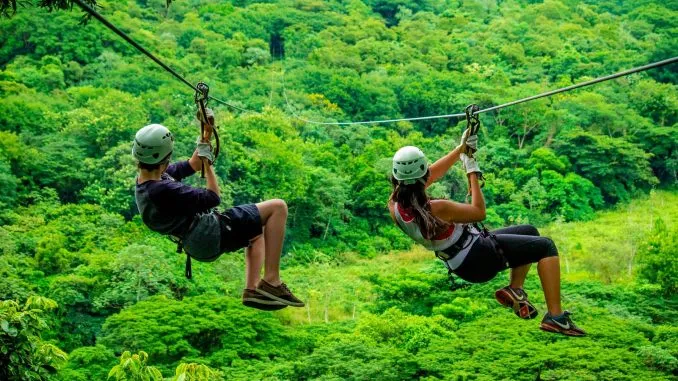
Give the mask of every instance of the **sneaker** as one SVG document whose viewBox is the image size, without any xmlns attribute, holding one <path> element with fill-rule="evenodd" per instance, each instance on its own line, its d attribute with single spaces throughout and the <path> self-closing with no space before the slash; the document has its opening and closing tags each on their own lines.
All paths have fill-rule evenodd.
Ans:
<svg viewBox="0 0 678 381">
<path fill-rule="evenodd" d="M 529 301 L 526 292 L 521 288 L 515 289 L 508 286 L 500 289 L 495 292 L 495 297 L 500 304 L 513 309 L 514 313 L 519 317 L 523 319 L 533 319 L 538 315 L 538 311 Z"/>
<path fill-rule="evenodd" d="M 249 289 L 243 289 L 242 303 L 246 306 L 266 311 L 279 310 L 288 306 L 270 298 L 259 293 L 255 290 Z"/>
<path fill-rule="evenodd" d="M 570 317 L 571 313 L 569 311 L 565 311 L 559 316 L 553 316 L 548 313 L 545 315 L 541 323 L 540 328 L 545 331 L 557 333 L 561 333 L 568 336 L 584 336 L 587 334 L 583 330 L 577 327 L 572 321 Z"/>
<path fill-rule="evenodd" d="M 280 286 L 274 287 L 269 283 L 262 279 L 261 279 L 257 287 L 257 292 L 272 299 L 282 303 L 286 305 L 297 307 L 304 307 L 305 305 L 302 301 L 294 296 L 284 282 L 279 285 Z"/>
</svg>

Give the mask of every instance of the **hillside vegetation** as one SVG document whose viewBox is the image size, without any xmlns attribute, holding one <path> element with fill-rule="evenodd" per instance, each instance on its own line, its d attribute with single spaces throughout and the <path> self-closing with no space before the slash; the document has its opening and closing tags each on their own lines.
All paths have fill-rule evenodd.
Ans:
<svg viewBox="0 0 678 381">
<path fill-rule="evenodd" d="M 198 131 L 192 92 L 97 22 L 80 25 L 82 13 L 27 6 L 0 20 L 0 380 L 84 380 L 133 379 L 140 371 L 147 378 L 245 379 L 666 380 L 678 377 L 677 280 L 678 73 L 673 65 L 482 115 L 479 162 L 487 180 L 484 190 L 490 228 L 529 221 L 554 238 L 561 252 L 565 302 L 591 337 L 572 340 L 543 333 L 496 306 L 491 293 L 506 282 L 505 275 L 488 284 L 469 287 L 457 280 L 451 290 L 443 267 L 393 226 L 386 210 L 390 157 L 402 145 L 418 145 L 434 160 L 455 147 L 466 124 L 458 119 L 343 126 L 321 125 L 301 121 L 351 121 L 457 113 L 473 102 L 482 108 L 667 58 L 678 52 L 677 1 L 471 0 L 282 0 L 256 1 L 174 0 L 109 0 L 97 2 L 103 15 L 192 81 L 207 81 L 212 95 L 250 111 L 242 112 L 213 103 L 224 150 L 215 166 L 222 190 L 222 207 L 283 197 L 290 207 L 282 276 L 309 304 L 308 308 L 266 314 L 241 307 L 242 255 L 228 255 L 211 264 L 195 264 L 193 282 L 183 278 L 184 259 L 170 241 L 149 231 L 140 221 L 133 198 L 135 168 L 129 145 L 137 129 L 152 122 L 169 126 L 177 140 L 174 158 L 182 161 L 192 153 Z M 465 176 L 457 166 L 430 190 L 434 196 L 462 200 L 466 192 Z M 538 281 L 531 276 L 528 291 L 544 311 Z"/>
</svg>

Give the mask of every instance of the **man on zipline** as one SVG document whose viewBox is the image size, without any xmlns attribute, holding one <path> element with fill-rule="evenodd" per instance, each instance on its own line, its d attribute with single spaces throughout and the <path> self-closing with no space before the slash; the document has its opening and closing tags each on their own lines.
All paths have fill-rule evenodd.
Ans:
<svg viewBox="0 0 678 381">
<path fill-rule="evenodd" d="M 220 203 L 220 191 L 212 164 L 214 159 L 210 139 L 214 116 L 212 110 L 206 109 L 209 123 L 205 123 L 205 132 L 197 144 L 197 148 L 189 160 L 169 164 L 173 151 L 174 137 L 166 127 L 156 124 L 145 126 L 136 133 L 132 153 L 138 163 L 138 176 L 136 180 L 136 202 L 143 221 L 153 231 L 174 237 L 180 241 L 188 255 L 197 260 L 207 262 L 216 260 L 221 254 L 246 247 L 246 284 L 242 298 L 244 305 L 264 310 L 277 310 L 288 306 L 303 307 L 304 303 L 293 295 L 280 278 L 279 267 L 281 252 L 286 229 L 287 205 L 283 200 L 276 199 L 254 204 L 239 205 L 221 212 L 213 211 Z M 206 179 L 206 189 L 181 184 L 181 180 L 201 170 L 203 166 Z M 265 275 L 261 278 L 262 265 Z"/>
<path fill-rule="evenodd" d="M 570 336 L 584 336 L 585 332 L 572 322 L 569 311 L 562 311 L 560 296 L 560 273 L 558 251 L 552 240 L 541 236 L 536 228 L 530 225 L 519 225 L 496 230 L 491 233 L 472 225 L 483 220 L 486 214 L 484 198 L 479 184 L 480 169 L 475 159 L 464 153 L 468 144 L 474 152 L 477 148 L 477 135 L 472 135 L 467 140 L 463 138 L 460 145 L 430 166 L 423 152 L 414 146 L 402 147 L 393 157 L 391 182 L 393 187 L 393 192 L 388 202 L 388 207 L 393 221 L 414 241 L 435 252 L 437 257 L 443 260 L 449 270 L 468 282 L 481 283 L 492 279 L 501 271 L 510 268 L 510 284 L 496 291 L 495 296 L 499 303 L 512 309 L 519 318 L 534 319 L 538 314 L 536 308 L 531 304 L 523 287 L 526 276 L 532 263 L 536 263 L 548 310 L 539 327 L 545 331 L 561 333 Z M 445 200 L 430 199 L 425 190 L 433 183 L 444 176 L 451 166 L 461 158 L 470 182 L 472 201 L 470 205 Z"/>
</svg>

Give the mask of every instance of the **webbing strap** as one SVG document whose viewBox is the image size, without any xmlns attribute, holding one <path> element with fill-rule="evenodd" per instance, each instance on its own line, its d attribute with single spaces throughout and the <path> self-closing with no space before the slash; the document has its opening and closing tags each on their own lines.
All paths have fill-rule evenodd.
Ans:
<svg viewBox="0 0 678 381">
<path fill-rule="evenodd" d="M 192 266 L 191 259 L 190 255 L 186 254 L 185 274 L 186 278 L 188 279 L 192 279 Z"/>
</svg>

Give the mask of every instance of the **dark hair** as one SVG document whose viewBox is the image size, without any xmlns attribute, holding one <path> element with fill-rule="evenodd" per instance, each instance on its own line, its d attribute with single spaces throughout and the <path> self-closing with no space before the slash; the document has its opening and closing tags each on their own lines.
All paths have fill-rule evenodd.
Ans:
<svg viewBox="0 0 678 381">
<path fill-rule="evenodd" d="M 171 153 L 164 158 L 159 162 L 154 164 L 149 164 L 138 161 L 137 166 L 140 170 L 141 169 L 149 171 L 153 171 L 161 167 L 161 166 L 169 163 L 171 157 Z"/>
<path fill-rule="evenodd" d="M 433 215 L 429 203 L 430 199 L 426 193 L 425 189 L 425 185 L 431 173 L 428 170 L 425 176 L 413 184 L 405 184 L 391 176 L 391 182 L 393 186 L 393 191 L 390 200 L 395 202 L 404 208 L 412 210 L 416 222 L 419 227 L 424 238 L 429 240 L 449 227 L 449 223 Z"/>
</svg>

